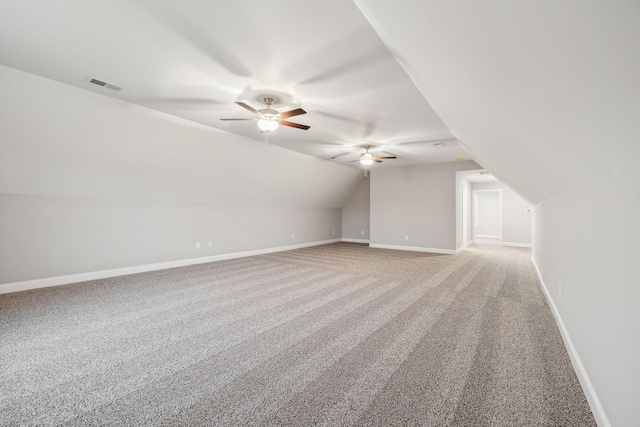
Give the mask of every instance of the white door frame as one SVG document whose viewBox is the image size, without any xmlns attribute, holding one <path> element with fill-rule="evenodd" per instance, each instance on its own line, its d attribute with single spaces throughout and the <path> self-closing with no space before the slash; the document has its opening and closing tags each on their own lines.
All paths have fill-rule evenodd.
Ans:
<svg viewBox="0 0 640 427">
<path fill-rule="evenodd" d="M 476 238 L 497 238 L 500 245 L 502 244 L 503 238 L 503 223 L 502 212 L 502 189 L 483 189 L 481 190 L 472 190 L 473 196 L 473 223 L 472 232 L 474 244 L 476 242 Z M 486 193 L 488 192 L 498 192 L 499 208 L 498 216 L 499 220 L 499 236 L 476 235 L 476 229 L 478 222 L 478 193 Z"/>
<path fill-rule="evenodd" d="M 472 239 L 467 239 L 468 230 L 469 212 L 468 200 L 466 200 L 465 194 L 468 189 L 468 185 L 462 184 L 461 189 L 461 211 L 462 220 L 461 218 L 462 232 L 461 230 L 462 238 L 462 247 L 466 247 L 472 243 Z"/>
</svg>

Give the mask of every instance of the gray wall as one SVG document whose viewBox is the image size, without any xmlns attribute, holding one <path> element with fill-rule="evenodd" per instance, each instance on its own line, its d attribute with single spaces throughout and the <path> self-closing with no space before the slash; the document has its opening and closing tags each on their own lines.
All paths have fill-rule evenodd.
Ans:
<svg viewBox="0 0 640 427">
<path fill-rule="evenodd" d="M 350 239 L 369 240 L 370 236 L 370 180 L 364 177 L 346 204 L 342 207 L 342 237 Z"/>
<path fill-rule="evenodd" d="M 637 186 L 640 181 L 640 161 L 636 161 L 610 174 L 542 202 L 534 210 L 534 231 L 533 254 L 545 284 L 556 306 L 585 369 L 613 426 L 635 426 L 640 418 L 640 407 L 637 400 L 640 395 L 640 311 L 637 306 L 640 299 L 640 228 L 637 223 L 640 216 L 640 193 Z"/>
<path fill-rule="evenodd" d="M 328 240 L 339 237 L 341 226 L 341 208 L 286 207 L 184 202 L 150 201 L 0 194 L 0 283 L 6 283 L 187 259 Z M 196 249 L 195 242 L 200 243 L 200 249 Z"/>
<path fill-rule="evenodd" d="M 312 242 L 341 237 L 341 209 L 361 180 L 361 171 L 272 146 L 270 151 L 264 151 L 262 142 L 234 135 L 104 96 L 0 66 L 0 253 L 0 284 L 71 274 Z M 201 242 L 201 250 L 195 250 L 195 242 Z"/>
<path fill-rule="evenodd" d="M 471 184 L 471 191 L 475 190 L 498 189 L 502 190 L 502 240 L 504 244 L 514 243 L 528 245 L 532 243 L 532 214 L 526 212 L 526 208 L 531 208 L 531 204 L 525 200 L 503 183 L 496 182 L 494 183 L 475 183 Z M 473 204 L 472 207 L 472 216 L 473 214 Z"/>
<path fill-rule="evenodd" d="M 456 249 L 456 223 L 457 219 L 456 180 L 456 171 L 481 168 L 474 162 L 467 161 L 399 168 L 393 168 L 376 170 L 371 173 L 371 244 L 414 247 L 429 249 L 438 249 L 450 251 Z"/>
</svg>

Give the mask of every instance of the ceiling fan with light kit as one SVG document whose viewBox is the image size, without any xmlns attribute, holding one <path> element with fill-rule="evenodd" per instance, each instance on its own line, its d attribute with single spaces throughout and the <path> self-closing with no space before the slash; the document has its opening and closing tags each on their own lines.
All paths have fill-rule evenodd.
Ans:
<svg viewBox="0 0 640 427">
<path fill-rule="evenodd" d="M 267 96 L 263 98 L 267 108 L 257 110 L 244 102 L 236 101 L 237 104 L 255 114 L 256 116 L 252 118 L 223 118 L 222 121 L 256 121 L 261 133 L 269 133 L 274 131 L 281 125 L 304 130 L 308 130 L 310 126 L 296 123 L 285 120 L 284 119 L 295 116 L 306 114 L 306 110 L 299 108 L 281 113 L 271 107 L 274 102 L 274 98 Z"/>
<path fill-rule="evenodd" d="M 350 162 L 359 162 L 365 166 L 369 166 L 374 163 L 382 163 L 383 160 L 396 159 L 396 156 L 376 156 L 372 153 L 369 150 L 375 147 L 368 145 L 361 146 L 365 151 L 361 153 L 359 158 Z"/>
<path fill-rule="evenodd" d="M 368 167 L 375 163 L 381 163 L 385 160 L 389 160 L 398 158 L 395 156 L 376 156 L 372 151 L 382 148 L 380 144 L 368 143 L 363 144 L 354 146 L 353 149 L 361 152 L 358 158 L 354 160 L 348 161 L 351 163 L 358 162 L 365 167 L 365 177 L 368 177 Z M 345 153 L 329 158 L 332 159 L 336 159 L 350 153 Z"/>
</svg>

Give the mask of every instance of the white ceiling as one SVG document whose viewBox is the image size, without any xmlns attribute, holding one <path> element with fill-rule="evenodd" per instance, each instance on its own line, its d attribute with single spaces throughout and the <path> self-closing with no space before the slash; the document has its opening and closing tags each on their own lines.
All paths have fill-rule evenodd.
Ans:
<svg viewBox="0 0 640 427">
<path fill-rule="evenodd" d="M 271 135 L 270 143 L 309 155 L 358 168 L 360 163 L 349 163 L 358 156 L 353 147 L 367 142 L 375 144 L 380 155 L 398 156 L 372 168 L 453 161 L 469 157 L 355 5 L 343 0 L 317 2 L 249 1 L 216 2 L 201 0 L 176 1 L 160 0 L 62 1 L 6 1 L 0 2 L 0 64 L 164 112 L 179 117 L 261 141 L 263 137 L 253 122 L 222 122 L 221 118 L 252 116 L 233 102 L 240 99 L 259 109 L 258 95 L 275 93 L 291 100 L 275 106 L 283 111 L 300 106 L 309 113 L 289 120 L 312 126 L 308 131 L 282 127 Z M 88 83 L 90 76 L 123 88 L 117 92 Z M 445 147 L 435 148 L 434 142 L 443 142 Z"/>
<path fill-rule="evenodd" d="M 497 178 L 493 175 L 485 170 L 469 170 L 467 171 L 460 171 L 456 172 L 457 176 L 465 179 L 471 183 L 483 183 L 498 182 Z"/>
<path fill-rule="evenodd" d="M 542 0 L 534 2 L 449 0 L 440 2 L 405 0 L 371 0 L 307 2 L 242 0 L 233 2 L 148 0 L 79 1 L 3 0 L 0 4 L 0 64 L 144 106 L 261 141 L 262 137 L 251 122 L 221 122 L 223 117 L 250 117 L 250 113 L 233 103 L 252 89 L 252 95 L 271 90 L 287 93 L 309 113 L 291 120 L 312 126 L 308 132 L 284 127 L 272 135 L 270 143 L 325 159 L 357 168 L 351 148 L 366 141 L 384 145 L 378 151 L 399 156 L 372 167 L 380 168 L 472 158 L 533 204 L 606 174 L 640 158 L 640 50 L 640 3 L 636 1 Z M 124 90 L 115 92 L 87 83 L 90 76 L 121 86 Z M 435 141 L 444 141 L 446 147 L 434 148 Z M 297 106 L 292 101 L 281 110 Z"/>
<path fill-rule="evenodd" d="M 357 5 L 455 136 L 463 141 L 472 158 L 533 204 L 603 176 L 640 158 L 640 3 L 636 0 L 547 0 L 525 1 L 501 0 L 473 1 L 355 0 Z"/>
</svg>

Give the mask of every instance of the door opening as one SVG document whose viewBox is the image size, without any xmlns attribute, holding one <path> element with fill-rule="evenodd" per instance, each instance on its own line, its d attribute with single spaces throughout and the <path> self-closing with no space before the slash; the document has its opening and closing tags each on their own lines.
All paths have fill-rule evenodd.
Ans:
<svg viewBox="0 0 640 427">
<path fill-rule="evenodd" d="M 502 191 L 498 189 L 492 189 L 490 190 L 473 190 L 473 241 L 477 244 L 502 244 Z"/>
</svg>

